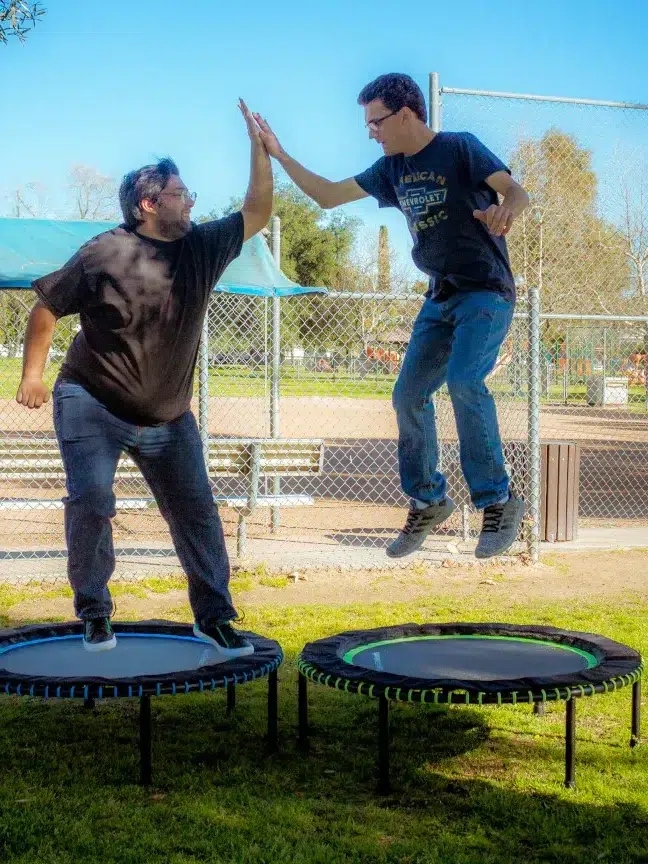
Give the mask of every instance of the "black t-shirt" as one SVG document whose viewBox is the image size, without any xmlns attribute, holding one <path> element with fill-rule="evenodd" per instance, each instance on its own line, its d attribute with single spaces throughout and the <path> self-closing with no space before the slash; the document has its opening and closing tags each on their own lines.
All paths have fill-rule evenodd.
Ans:
<svg viewBox="0 0 648 864">
<path fill-rule="evenodd" d="M 515 292 L 505 238 L 491 235 L 486 225 L 473 217 L 474 209 L 484 210 L 498 201 L 497 193 L 484 182 L 491 174 L 509 169 L 471 133 L 440 132 L 419 152 L 411 156 L 400 154 L 383 157 L 367 170 L 354 178 L 362 189 L 377 199 L 380 207 L 392 206 L 400 209 L 406 217 L 414 243 L 412 255 L 415 265 L 429 276 L 428 296 L 442 299 L 459 290 L 491 289 L 513 299 Z"/>
<path fill-rule="evenodd" d="M 67 353 L 60 377 L 78 382 L 115 415 L 137 425 L 158 425 L 178 418 L 189 408 L 201 330 L 211 290 L 230 262 L 240 254 L 243 240 L 243 216 L 240 211 L 222 219 L 194 225 L 183 239 L 169 242 L 150 240 L 123 226 L 99 235 L 85 244 L 61 269 L 32 283 L 38 297 L 58 317 L 79 313 L 81 326 Z"/>
</svg>

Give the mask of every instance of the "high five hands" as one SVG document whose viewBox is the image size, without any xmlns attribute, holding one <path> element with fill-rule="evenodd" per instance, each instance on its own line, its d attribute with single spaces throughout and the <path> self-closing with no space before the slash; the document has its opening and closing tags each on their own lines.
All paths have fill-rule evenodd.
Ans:
<svg viewBox="0 0 648 864">
<path fill-rule="evenodd" d="M 257 141 L 263 145 L 270 156 L 278 159 L 284 152 L 276 136 L 267 121 L 257 112 L 251 112 L 243 99 L 239 99 L 239 107 L 245 120 L 250 138 L 253 142 Z"/>
<path fill-rule="evenodd" d="M 278 159 L 284 154 L 284 150 L 275 134 L 267 121 L 258 112 L 254 112 L 253 116 L 260 130 L 260 136 L 270 156 Z"/>
</svg>

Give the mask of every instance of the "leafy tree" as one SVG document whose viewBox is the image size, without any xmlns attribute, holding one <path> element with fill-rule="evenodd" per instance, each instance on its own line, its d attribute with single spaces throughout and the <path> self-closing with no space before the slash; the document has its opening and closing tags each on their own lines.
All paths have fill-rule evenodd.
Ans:
<svg viewBox="0 0 648 864">
<path fill-rule="evenodd" d="M 546 312 L 578 312 L 584 309 L 591 313 L 612 313 L 623 309 L 629 284 L 629 268 L 618 242 L 620 238 L 619 230 L 597 214 L 597 178 L 592 165 L 591 153 L 578 145 L 574 137 L 556 129 L 550 129 L 539 139 L 521 139 L 511 159 L 512 172 L 530 194 L 531 202 L 507 238 L 514 275 L 523 277 L 524 285 L 536 284 L 541 293 L 542 310 Z"/>
<path fill-rule="evenodd" d="M 38 19 L 44 15 L 46 10 L 39 3 L 27 2 L 23 0 L 0 0 L 0 43 L 7 43 L 12 35 L 22 43 L 26 42 L 28 31 L 35 26 Z"/>
</svg>

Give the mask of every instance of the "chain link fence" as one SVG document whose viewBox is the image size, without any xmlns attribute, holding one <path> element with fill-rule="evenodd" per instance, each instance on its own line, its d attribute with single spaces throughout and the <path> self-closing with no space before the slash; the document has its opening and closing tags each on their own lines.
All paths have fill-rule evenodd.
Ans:
<svg viewBox="0 0 648 864">
<path fill-rule="evenodd" d="M 490 93 L 439 87 L 437 76 L 430 76 L 443 128 L 471 131 L 510 166 L 514 175 L 530 193 L 531 203 L 508 237 L 512 268 L 519 281 L 522 301 L 530 286 L 538 287 L 540 306 L 540 339 L 537 374 L 539 381 L 539 433 L 542 440 L 579 442 L 581 452 L 579 517 L 582 525 L 601 526 L 646 523 L 648 516 L 648 395 L 646 372 L 648 342 L 648 105 Z M 500 401 L 499 414 L 504 436 L 517 421 L 506 402 Z M 532 357 L 524 351 L 516 360 L 522 379 Z"/>
<path fill-rule="evenodd" d="M 401 526 L 408 503 L 400 488 L 397 459 L 397 428 L 390 397 L 422 297 L 343 293 L 272 299 L 215 293 L 210 301 L 196 377 L 194 406 L 205 441 L 206 453 L 220 441 L 265 439 L 323 441 L 323 463 L 313 476 L 260 476 L 259 499 L 273 495 L 276 507 L 258 506 L 248 517 L 246 555 L 263 557 L 269 541 L 285 541 L 288 556 L 297 545 L 308 546 L 325 565 L 333 549 L 383 548 Z M 22 335 L 34 297 L 30 291 L 0 291 L 0 334 L 7 353 L 0 360 L 0 391 L 2 402 L 2 431 L 0 445 L 0 544 L 14 578 L 18 567 L 27 581 L 61 578 L 64 566 L 51 560 L 64 556 L 63 512 L 64 476 L 55 448 L 51 402 L 39 410 L 29 411 L 14 402 L 21 371 Z M 119 467 L 115 489 L 118 502 L 114 528 L 115 545 L 123 565 L 130 570 L 171 553 L 166 527 L 139 474 L 127 470 L 125 458 Z M 510 405 L 509 439 L 505 445 L 511 469 L 525 483 L 528 380 L 516 359 L 528 342 L 526 320 L 518 316 L 489 383 L 499 400 Z M 437 409 L 442 420 L 440 436 L 441 459 L 453 498 L 463 506 L 431 544 L 431 556 L 449 558 L 448 542 L 469 540 L 478 530 L 459 468 L 457 437 L 447 391 L 437 395 Z M 241 505 L 248 483 L 247 475 L 215 475 L 214 485 L 226 531 L 233 549 Z M 47 369 L 46 383 L 53 384 L 66 348 L 79 324 L 74 317 L 60 320 Z M 273 316 L 273 304 L 279 304 L 279 316 Z"/>
<path fill-rule="evenodd" d="M 515 486 L 530 504 L 530 516 L 516 551 L 538 551 L 539 440 L 577 441 L 581 446 L 580 489 L 581 525 L 648 522 L 648 387 L 645 368 L 648 343 L 648 265 L 647 112 L 636 108 L 443 89 L 432 75 L 432 123 L 437 129 L 470 130 L 507 162 L 531 194 L 531 205 L 509 236 L 512 269 L 520 285 L 516 318 L 488 383 L 496 398 L 505 453 Z M 260 562 L 269 558 L 290 564 L 295 550 L 308 549 L 321 564 L 352 562 L 355 550 L 382 550 L 402 525 L 407 504 L 398 479 L 396 423 L 390 396 L 423 297 L 364 291 L 276 299 L 213 293 L 205 323 L 193 406 L 199 418 L 206 456 L 216 464 L 218 442 L 273 440 L 321 444 L 322 459 L 315 470 L 288 472 L 260 468 L 253 506 L 245 509 L 247 546 L 241 551 L 241 512 L 252 474 L 221 470 L 212 476 L 230 548 Z M 23 334 L 33 295 L 28 291 L 3 291 L 0 302 L 0 580 L 41 581 L 64 578 L 63 474 L 55 453 L 51 403 L 39 411 L 28 411 L 14 402 L 20 376 Z M 113 531 L 119 556 L 117 578 L 127 578 L 141 565 L 175 568 L 166 526 L 140 477 L 123 461 L 115 484 L 119 503 Z M 470 549 L 481 521 L 472 508 L 460 469 L 456 429 L 448 394 L 444 389 L 435 396 L 442 468 L 448 477 L 450 494 L 461 505 L 448 524 L 427 544 L 426 558 L 440 560 Z M 58 323 L 46 378 L 52 384 L 78 322 L 71 318 Z"/>
</svg>

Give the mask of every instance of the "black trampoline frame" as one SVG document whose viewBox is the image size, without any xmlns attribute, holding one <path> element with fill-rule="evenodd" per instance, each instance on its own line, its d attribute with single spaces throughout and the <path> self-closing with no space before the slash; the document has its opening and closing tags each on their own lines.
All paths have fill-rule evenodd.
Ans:
<svg viewBox="0 0 648 864">
<path fill-rule="evenodd" d="M 2 658 L 0 653 L 0 694 L 38 697 L 48 699 L 70 698 L 83 699 L 85 708 L 94 708 L 96 700 L 119 698 L 138 698 L 140 703 L 139 720 L 140 785 L 152 784 L 152 724 L 151 697 L 165 695 L 183 695 L 194 692 L 210 692 L 220 689 L 226 689 L 226 712 L 228 716 L 234 711 L 236 700 L 235 687 L 267 676 L 268 682 L 267 748 L 270 753 L 276 752 L 278 741 L 278 678 L 277 671 L 283 660 L 283 652 L 279 643 L 251 632 L 245 632 L 246 637 L 255 645 L 255 654 L 200 668 L 200 675 L 193 670 L 165 675 L 115 679 L 93 678 L 58 678 L 8 674 L 1 668 Z M 0 648 L 41 639 L 82 635 L 83 627 L 81 621 L 61 624 L 41 624 L 0 631 Z M 156 620 L 139 622 L 112 622 L 118 640 L 120 633 L 154 634 L 195 638 L 192 625 Z"/>
<path fill-rule="evenodd" d="M 469 623 L 450 623 L 431 625 L 406 624 L 397 626 L 345 632 L 307 644 L 298 657 L 298 721 L 300 750 L 308 751 L 308 681 L 350 693 L 378 699 L 378 790 L 382 795 L 391 793 L 389 762 L 389 710 L 391 701 L 428 704 L 488 705 L 493 704 L 533 704 L 535 714 L 543 714 L 546 702 L 566 702 L 565 749 L 565 787 L 575 788 L 576 698 L 612 692 L 627 686 L 632 686 L 631 729 L 630 748 L 640 744 L 641 681 L 643 666 L 641 655 L 629 647 L 596 634 L 582 633 L 545 626 Z M 584 650 L 595 655 L 599 661 L 596 667 L 577 673 L 549 678 L 531 678 L 512 681 L 475 682 L 452 679 L 415 679 L 353 665 L 342 659 L 351 649 L 377 642 L 426 636 L 454 636 L 476 635 L 543 640 Z"/>
</svg>

